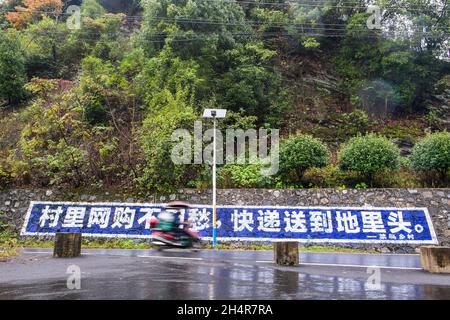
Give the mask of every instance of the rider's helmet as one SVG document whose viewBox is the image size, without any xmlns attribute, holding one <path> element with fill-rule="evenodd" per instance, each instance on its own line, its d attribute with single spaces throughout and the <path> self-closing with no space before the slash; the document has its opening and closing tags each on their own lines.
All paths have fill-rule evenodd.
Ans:
<svg viewBox="0 0 450 320">
<path fill-rule="evenodd" d="M 177 209 L 179 210 L 184 209 L 188 209 L 192 207 L 186 202 L 182 201 L 172 201 L 167 204 L 166 209 Z"/>
</svg>

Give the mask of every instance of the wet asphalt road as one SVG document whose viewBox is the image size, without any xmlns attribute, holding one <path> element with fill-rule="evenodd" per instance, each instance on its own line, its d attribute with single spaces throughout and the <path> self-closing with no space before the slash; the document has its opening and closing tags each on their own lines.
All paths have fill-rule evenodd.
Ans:
<svg viewBox="0 0 450 320">
<path fill-rule="evenodd" d="M 83 250 L 81 257 L 72 259 L 53 259 L 50 250 L 40 249 L 26 249 L 19 257 L 9 262 L 0 262 L 0 300 L 11 299 L 197 299 L 237 299 L 241 300 L 258 299 L 450 299 L 450 276 L 425 273 L 420 268 L 419 255 L 388 255 L 317 253 L 300 253 L 301 266 L 291 267 L 281 267 L 272 263 L 273 255 L 271 251 L 225 251 L 203 250 L 196 252 L 178 250 L 161 252 L 149 250 Z M 80 266 L 81 273 L 81 290 L 71 290 L 67 289 L 67 268 L 72 265 Z M 370 266 L 380 266 L 381 287 L 377 290 L 367 286 L 367 280 L 372 274 Z"/>
</svg>

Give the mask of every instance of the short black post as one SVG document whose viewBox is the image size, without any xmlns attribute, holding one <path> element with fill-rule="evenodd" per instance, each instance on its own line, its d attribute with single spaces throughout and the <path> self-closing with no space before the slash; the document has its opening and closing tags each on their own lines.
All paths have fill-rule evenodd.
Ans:
<svg viewBox="0 0 450 320">
<path fill-rule="evenodd" d="M 290 241 L 284 242 L 274 242 L 274 257 L 276 264 L 281 265 L 288 265 L 293 266 L 299 264 L 299 259 L 298 242 Z"/>
<path fill-rule="evenodd" d="M 81 253 L 81 233 L 66 233 L 58 232 L 55 236 L 54 252 L 53 256 L 57 258 L 67 258 L 78 257 Z"/>
</svg>

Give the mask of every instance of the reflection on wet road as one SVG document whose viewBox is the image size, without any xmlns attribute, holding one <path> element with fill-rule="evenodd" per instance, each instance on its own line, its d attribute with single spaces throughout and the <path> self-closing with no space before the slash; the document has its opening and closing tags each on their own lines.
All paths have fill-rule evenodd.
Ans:
<svg viewBox="0 0 450 320">
<path fill-rule="evenodd" d="M 236 251 L 165 252 L 161 253 L 147 250 L 116 250 L 112 251 L 84 250 L 85 256 L 73 259 L 53 259 L 47 250 L 28 250 L 16 261 L 0 264 L 0 299 L 239 299 L 243 300 L 248 299 L 450 299 L 450 277 L 443 275 L 433 275 L 414 269 L 421 266 L 416 255 L 395 256 L 377 255 L 302 254 L 301 259 L 310 263 L 296 267 L 280 267 L 268 262 L 272 259 L 272 252 L 250 251 L 246 252 Z M 381 271 L 381 285 L 378 291 L 367 286 L 369 275 L 366 267 L 336 267 L 336 263 L 367 266 L 374 265 L 385 266 Z M 66 272 L 68 265 L 78 265 L 82 271 L 81 290 L 69 290 L 66 285 L 67 277 Z M 403 270 L 386 268 L 389 266 L 412 268 Z"/>
</svg>

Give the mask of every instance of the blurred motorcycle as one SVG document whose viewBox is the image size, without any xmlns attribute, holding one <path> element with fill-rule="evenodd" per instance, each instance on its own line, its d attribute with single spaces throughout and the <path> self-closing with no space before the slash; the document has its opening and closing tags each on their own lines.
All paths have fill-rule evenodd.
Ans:
<svg viewBox="0 0 450 320">
<path fill-rule="evenodd" d="M 150 221 L 150 227 L 154 230 L 152 234 L 152 244 L 157 246 L 158 250 L 173 248 L 187 248 L 198 249 L 200 246 L 200 240 L 198 232 L 192 229 L 192 225 L 189 221 L 181 222 L 180 216 L 184 210 L 188 210 L 191 206 L 184 202 L 176 201 L 168 204 L 156 219 L 154 216 Z"/>
</svg>

